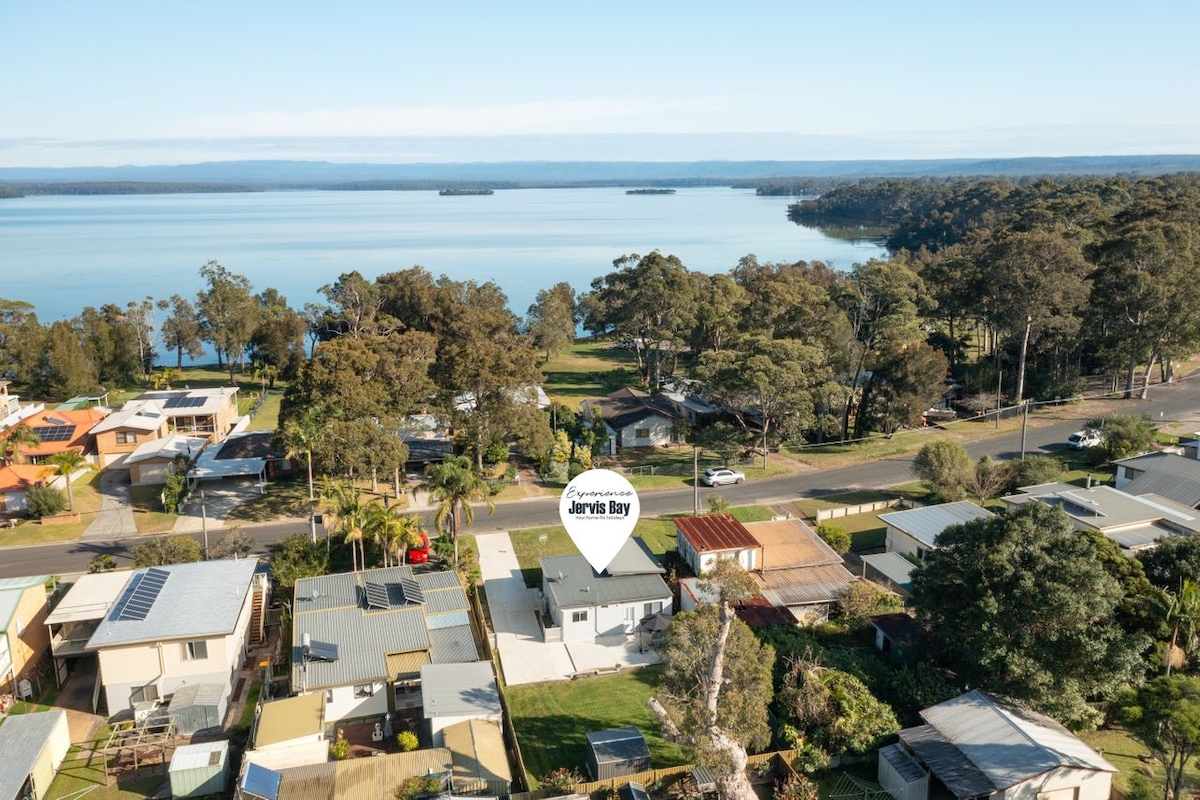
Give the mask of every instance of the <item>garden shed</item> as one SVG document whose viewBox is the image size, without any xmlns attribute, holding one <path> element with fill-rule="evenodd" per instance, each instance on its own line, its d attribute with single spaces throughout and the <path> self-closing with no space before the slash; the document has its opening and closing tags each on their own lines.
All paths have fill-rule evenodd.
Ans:
<svg viewBox="0 0 1200 800">
<path fill-rule="evenodd" d="M 190 735 L 202 730 L 222 728 L 227 702 L 224 686 L 217 684 L 187 684 L 176 689 L 172 696 L 168 709 L 169 715 L 175 723 L 178 735 Z"/>
<path fill-rule="evenodd" d="M 586 736 L 588 744 L 587 761 L 593 780 L 603 780 L 648 771 L 650 767 L 650 751 L 643 735 L 636 726 L 600 731 L 588 732 Z"/>
<path fill-rule="evenodd" d="M 229 750 L 228 740 L 181 746 L 175 750 L 169 766 L 169 781 L 173 798 L 192 798 L 224 793 L 230 777 Z"/>
</svg>

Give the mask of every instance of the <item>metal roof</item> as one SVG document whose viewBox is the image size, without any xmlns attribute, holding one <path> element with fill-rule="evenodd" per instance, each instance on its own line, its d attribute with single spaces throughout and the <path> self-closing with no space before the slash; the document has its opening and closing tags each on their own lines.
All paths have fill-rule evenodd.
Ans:
<svg viewBox="0 0 1200 800">
<path fill-rule="evenodd" d="M 172 390 L 157 390 L 143 393 L 136 399 L 157 401 L 168 417 L 185 416 L 208 415 L 216 413 L 229 403 L 229 398 L 238 393 L 238 387 L 219 387 L 215 388 Z M 186 398 L 185 405 L 177 405 Z"/>
<path fill-rule="evenodd" d="M 891 552 L 868 554 L 860 556 L 863 562 L 877 571 L 889 580 L 900 586 L 908 586 L 911 582 L 911 575 L 916 566 L 910 561 L 897 553 Z"/>
<path fill-rule="evenodd" d="M 456 626 L 428 631 L 430 659 L 434 664 L 444 664 L 474 661 L 480 656 L 470 626 Z"/>
<path fill-rule="evenodd" d="M 169 711 L 175 713 L 185 708 L 197 706 L 219 706 L 226 697 L 228 686 L 220 684 L 185 684 L 174 691 L 169 706 Z"/>
<path fill-rule="evenodd" d="M 258 748 L 265 747 L 282 742 L 323 733 L 325 696 L 325 692 L 314 692 L 268 702 L 262 704 L 253 747 Z"/>
<path fill-rule="evenodd" d="M 4 754 L 0 761 L 0 797 L 7 798 L 16 797 L 33 770 L 38 759 L 54 730 L 60 724 L 65 728 L 67 724 L 65 710 L 54 710 L 44 712 L 19 715 L 9 715 L 0 727 L 0 753 Z"/>
<path fill-rule="evenodd" d="M 989 780 L 966 756 L 962 751 L 944 737 L 930 724 L 900 731 L 899 738 L 929 769 L 958 800 L 988 796 L 998 789 Z"/>
<path fill-rule="evenodd" d="M 879 518 L 888 525 L 909 535 L 929 547 L 934 547 L 938 536 L 949 526 L 992 517 L 991 513 L 977 505 L 967 501 L 960 501 L 880 514 Z"/>
<path fill-rule="evenodd" d="M 597 574 L 583 555 L 548 556 L 540 560 L 545 586 L 554 597 L 558 608 L 573 608 L 641 601 L 669 600 L 672 593 L 659 573 L 615 576 Z"/>
<path fill-rule="evenodd" d="M 731 550 L 753 549 L 759 547 L 759 542 L 747 529 L 744 525 L 730 514 L 712 514 L 708 515 L 676 518 L 675 522 L 677 530 L 684 536 L 696 551 L 701 553 Z"/>
<path fill-rule="evenodd" d="M 185 456 L 190 460 L 194 454 L 199 453 L 207 443 L 207 439 L 174 433 L 163 438 L 148 440 L 137 447 L 133 452 L 128 455 L 123 463 L 127 465 L 158 458 L 171 460 L 179 456 Z"/>
<path fill-rule="evenodd" d="M 762 557 L 758 569 L 769 570 L 843 563 L 842 557 L 803 522 L 795 519 L 746 523 L 744 527 L 762 547 Z"/>
<path fill-rule="evenodd" d="M 512 777 L 500 722 L 486 719 L 471 719 L 446 727 L 443 733 L 446 748 L 451 751 L 453 766 L 453 786 L 456 791 L 464 793 L 479 790 L 504 789 L 497 794 L 507 794 Z M 495 787 L 498 782 L 506 786 Z"/>
<path fill-rule="evenodd" d="M 1130 494 L 1139 495 L 1149 493 L 1157 494 L 1184 505 L 1195 508 L 1200 505 L 1200 461 L 1194 458 L 1166 452 L 1158 452 L 1117 460 L 1115 464 L 1128 467 L 1142 472 L 1122 489 Z"/>
<path fill-rule="evenodd" d="M 845 593 L 848 586 L 857 579 L 841 563 L 834 565 L 825 565 L 766 571 L 762 573 L 752 573 L 762 596 L 775 605 L 792 606 L 833 602 L 839 600 Z"/>
<path fill-rule="evenodd" d="M 879 755 L 885 759 L 905 782 L 910 783 L 924 779 L 927 774 L 923 768 L 915 762 L 906 750 L 898 743 L 895 743 L 879 749 Z"/>
<path fill-rule="evenodd" d="M 490 661 L 475 662 L 432 665 L 424 665 L 421 669 L 421 690 L 425 719 L 442 717 L 499 715 L 501 707 L 496 678 Z"/>
<path fill-rule="evenodd" d="M 638 728 L 630 726 L 622 728 L 588 732 L 586 736 L 589 748 L 594 752 L 597 763 L 610 763 L 650 758 L 650 752 L 644 736 Z"/>
<path fill-rule="evenodd" d="M 7 630 L 25 592 L 32 587 L 41 586 L 51 579 L 51 575 L 38 575 L 16 578 L 0 579 L 0 631 Z M 44 599 L 45 595 L 44 588 L 42 592 Z"/>
<path fill-rule="evenodd" d="M 371 758 L 360 758 L 280 769 L 281 781 L 278 796 L 279 800 L 333 800 L 337 798 L 392 798 L 394 788 L 408 778 L 450 772 L 452 768 L 452 757 L 448 748 L 425 748 L 410 752 L 392 753 Z"/>
<path fill-rule="evenodd" d="M 127 428 L 150 432 L 156 431 L 166 423 L 167 419 L 159 402 L 149 399 L 128 401 L 118 410 L 94 426 L 91 431 L 92 435 L 112 430 Z"/>
<path fill-rule="evenodd" d="M 75 579 L 70 588 L 47 619 L 46 624 L 51 625 L 86 620 L 100 619 L 104 617 L 120 595 L 132 573 L 128 571 L 86 574 Z"/>
<path fill-rule="evenodd" d="M 1172 527 L 1182 533 L 1200 533 L 1200 511 L 1154 494 L 1133 495 L 1106 485 L 1088 488 L 1059 484 L 1022 488 L 1021 493 L 1001 498 L 1007 505 L 1016 506 L 1035 501 L 1061 509 L 1078 524 L 1107 534 L 1111 530 L 1142 524 L 1158 523 Z"/>
<path fill-rule="evenodd" d="M 176 748 L 170 761 L 168 772 L 172 773 L 195 769 L 210 769 L 214 767 L 223 767 L 228 758 L 229 741 L 224 740 L 211 742 L 185 745 Z"/>
<path fill-rule="evenodd" d="M 604 571 L 611 576 L 616 576 L 650 574 L 664 574 L 665 572 L 650 549 L 640 537 L 628 537 Z"/>
<path fill-rule="evenodd" d="M 177 638 L 201 638 L 232 633 L 245 603 L 257 564 L 253 559 L 207 561 L 150 568 L 171 573 L 143 619 L 134 620 L 114 618 L 120 603 L 99 624 L 87 645 L 88 650 L 98 650 L 112 645 Z M 149 570 L 137 570 L 129 574 L 124 592 L 128 592 L 136 576 L 144 574 Z"/>
</svg>

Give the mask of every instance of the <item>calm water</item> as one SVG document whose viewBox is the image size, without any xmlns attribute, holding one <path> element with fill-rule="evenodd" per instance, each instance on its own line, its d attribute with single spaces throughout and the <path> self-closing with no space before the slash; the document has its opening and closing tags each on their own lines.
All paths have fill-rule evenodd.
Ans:
<svg viewBox="0 0 1200 800">
<path fill-rule="evenodd" d="M 825 260 L 841 270 L 885 253 L 875 241 L 843 242 L 787 221 L 788 197 L 757 197 L 752 191 L 721 188 L 682 189 L 670 196 L 629 196 L 620 188 L 511 190 L 478 197 L 439 197 L 436 192 L 287 192 L 145 196 L 35 197 L 0 201 L 0 297 L 32 302 L 43 322 L 73 316 L 85 306 L 180 294 L 192 298 L 202 285 L 196 270 L 211 258 L 249 278 L 256 290 L 278 288 L 295 308 L 319 299 L 317 288 L 354 269 L 369 277 L 418 264 L 455 279 L 495 280 L 505 290 L 513 310 L 523 315 L 538 291 L 565 279 L 582 292 L 622 254 L 656 249 L 677 255 L 689 268 L 706 272 L 728 271 L 750 252 L 763 261 Z"/>
</svg>

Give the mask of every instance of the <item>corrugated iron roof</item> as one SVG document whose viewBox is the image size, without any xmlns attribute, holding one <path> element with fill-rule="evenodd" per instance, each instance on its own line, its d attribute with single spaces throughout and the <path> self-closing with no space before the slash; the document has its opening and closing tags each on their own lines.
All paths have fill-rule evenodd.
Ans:
<svg viewBox="0 0 1200 800">
<path fill-rule="evenodd" d="M 800 520 L 790 519 L 747 523 L 743 526 L 763 548 L 759 570 L 769 570 L 843 563 L 842 558 L 810 528 Z"/>
<path fill-rule="evenodd" d="M 423 665 L 430 663 L 430 654 L 426 651 L 415 651 L 415 652 L 391 654 L 387 655 L 386 660 L 388 672 L 391 680 L 412 679 L 418 676 Z"/>
<path fill-rule="evenodd" d="M 962 751 L 944 737 L 930 724 L 900 731 L 901 740 L 959 800 L 982 797 L 992 794 L 997 788 L 989 780 L 966 756 Z"/>
<path fill-rule="evenodd" d="M 909 753 L 898 743 L 895 743 L 879 749 L 879 755 L 889 762 L 898 775 L 905 781 L 910 783 L 926 778 L 926 772 L 914 761 Z"/>
<path fill-rule="evenodd" d="M 8 716 L 0 727 L 0 753 L 4 754 L 0 761 L 0 798 L 16 797 L 33 771 L 40 754 L 58 725 L 67 726 L 66 713 L 63 709 L 26 714 Z"/>
<path fill-rule="evenodd" d="M 650 752 L 644 736 L 638 728 L 631 726 L 622 728 L 589 732 L 585 735 L 590 748 L 594 753 L 598 764 L 650 758 Z"/>
<path fill-rule="evenodd" d="M 421 690 L 425 719 L 442 717 L 498 715 L 502 712 L 496 678 L 490 662 L 478 661 L 467 663 L 424 665 L 421 669 Z"/>
<path fill-rule="evenodd" d="M 672 594 L 660 574 L 645 574 L 614 576 L 597 574 L 582 555 L 544 557 L 540 560 L 546 588 L 553 595 L 558 608 L 576 608 L 638 601 L 669 600 Z"/>
<path fill-rule="evenodd" d="M 844 595 L 848 586 L 857 579 L 843 566 L 839 564 L 766 571 L 762 573 L 752 573 L 764 598 L 776 605 L 793 606 L 837 601 Z"/>
<path fill-rule="evenodd" d="M 500 723 L 494 720 L 472 719 L 446 727 L 443 731 L 445 746 L 451 751 L 453 764 L 453 781 L 455 792 L 473 792 L 478 790 L 501 789 L 497 794 L 507 794 L 512 777 Z"/>
<path fill-rule="evenodd" d="M 325 692 L 313 692 L 263 703 L 257 726 L 254 747 L 259 748 L 282 742 L 322 733 L 324 729 L 324 718 Z"/>
<path fill-rule="evenodd" d="M 911 575 L 916 566 L 910 561 L 897 553 L 891 552 L 867 554 L 861 556 L 862 561 L 877 571 L 889 580 L 900 586 L 908 586 L 911 582 Z"/>
<path fill-rule="evenodd" d="M 968 501 L 959 501 L 881 514 L 878 518 L 887 524 L 911 536 L 929 547 L 934 547 L 938 536 L 949 526 L 993 516 L 990 512 Z"/>
<path fill-rule="evenodd" d="M 760 545 L 758 541 L 745 526 L 730 514 L 710 514 L 710 515 L 676 518 L 675 525 L 696 551 L 701 553 L 756 548 Z"/>
</svg>

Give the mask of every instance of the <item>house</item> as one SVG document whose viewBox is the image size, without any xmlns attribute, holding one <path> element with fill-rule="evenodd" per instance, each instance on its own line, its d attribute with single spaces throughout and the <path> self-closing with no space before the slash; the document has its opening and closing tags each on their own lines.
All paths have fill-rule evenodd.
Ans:
<svg viewBox="0 0 1200 800">
<path fill-rule="evenodd" d="M 27 491 L 35 485 L 49 485 L 54 479 L 53 471 L 45 466 L 28 464 L 9 464 L 0 468 L 0 511 L 9 514 L 23 514 L 27 509 Z"/>
<path fill-rule="evenodd" d="M 46 659 L 50 651 L 49 638 L 45 622 L 49 610 L 45 585 L 53 579 L 49 574 L 24 577 L 0 579 L 0 693 L 21 697 L 20 682 Z"/>
<path fill-rule="evenodd" d="M 1200 508 L 1200 462 L 1197 458 L 1199 448 L 1192 442 L 1184 450 L 1185 456 L 1162 451 L 1116 460 L 1115 487 L 1129 494 L 1136 495 L 1155 494 L 1190 508 Z"/>
<path fill-rule="evenodd" d="M 878 782 L 897 800 L 924 800 L 935 797 L 951 796 L 961 799 L 986 797 L 990 800 L 1106 800 L 1110 797 L 1112 775 L 1118 770 L 1071 733 L 1049 717 L 1013 706 L 977 689 L 920 712 L 925 724 L 899 732 L 899 742 L 880 749 L 878 759 Z"/>
<path fill-rule="evenodd" d="M 650 751 L 643 735 L 639 729 L 633 726 L 600 731 L 591 731 L 586 734 L 587 746 L 587 767 L 593 780 L 604 780 L 649 771 L 651 767 Z"/>
<path fill-rule="evenodd" d="M 855 578 L 845 567 L 842 558 L 800 520 L 778 520 L 743 524 L 730 514 L 713 514 L 696 517 L 683 517 L 675 519 L 678 552 L 697 574 L 704 575 L 719 559 L 734 559 L 753 576 L 760 594 L 771 605 L 788 609 L 796 620 L 807 623 L 824 620 Z"/>
<path fill-rule="evenodd" d="M 344 798 L 393 798 L 394 789 L 406 780 L 413 777 L 450 776 L 453 770 L 452 755 L 448 748 L 425 748 L 409 752 L 383 754 L 370 758 L 355 758 L 272 770 L 251 763 L 239 781 L 241 797 L 250 800 L 340 800 Z"/>
<path fill-rule="evenodd" d="M 1018 493 L 1000 498 L 1010 510 L 1033 501 L 1061 509 L 1071 520 L 1076 530 L 1096 530 L 1117 543 L 1127 555 L 1155 546 L 1156 540 L 1164 536 L 1200 534 L 1200 514 L 1194 509 L 1155 494 L 1131 495 L 1112 487 L 1103 485 L 1085 488 L 1059 482 L 1020 488 Z"/>
<path fill-rule="evenodd" d="M 420 673 L 425 739 L 437 748 L 445 745 L 444 729 L 468 720 L 487 720 L 499 724 L 502 720 L 502 710 L 496 678 L 491 663 L 486 661 L 449 664 L 426 664 L 421 667 Z"/>
<path fill-rule="evenodd" d="M 474 718 L 448 726 L 443 731 L 445 746 L 450 752 L 453 766 L 452 785 L 454 794 L 482 794 L 494 797 L 504 797 L 511 793 L 512 773 L 508 758 L 500 721 Z"/>
<path fill-rule="evenodd" d="M 899 612 L 871 616 L 866 619 L 875 631 L 875 646 L 881 653 L 902 656 L 907 653 L 915 636 L 916 628 L 913 617 L 906 613 Z"/>
<path fill-rule="evenodd" d="M 0 795 L 3 800 L 41 800 L 48 796 L 48 791 L 70 747 L 70 738 L 66 712 L 58 709 L 44 712 L 9 716 L 0 726 Z"/>
<path fill-rule="evenodd" d="M 670 614 L 673 594 L 662 577 L 665 572 L 640 538 L 630 537 L 602 574 L 597 573 L 582 555 L 552 556 L 539 559 L 542 570 L 543 613 L 549 620 L 544 630 L 548 641 L 560 637 L 562 642 L 591 641 L 605 637 L 622 637 L 636 633 L 642 619 L 660 613 Z"/>
<path fill-rule="evenodd" d="M 71 449 L 87 456 L 94 455 L 95 449 L 91 430 L 108 415 L 104 409 L 88 408 L 82 410 L 54 411 L 42 411 L 22 419 L 20 423 L 29 427 L 41 438 L 41 443 L 36 445 L 21 445 L 19 449 L 26 463 L 41 464 L 49 457 Z M 0 432 L 0 438 L 5 438 L 5 434 Z"/>
<path fill-rule="evenodd" d="M 595 426 L 597 419 L 603 425 L 606 436 L 605 452 L 611 455 L 625 447 L 653 447 L 683 442 L 683 434 L 680 428 L 681 417 L 671 402 L 659 395 L 651 395 L 643 391 L 631 388 L 623 388 L 609 395 L 602 401 L 584 401 L 582 408 L 584 420 Z"/>
<path fill-rule="evenodd" d="M 689 425 L 695 427 L 704 426 L 716 421 L 723 411 L 722 407 L 693 394 L 671 387 L 663 391 L 661 396 L 671 404 L 675 412 Z"/>
<path fill-rule="evenodd" d="M 421 676 L 423 664 L 444 665 L 478 661 L 480 654 L 471 625 L 469 603 L 456 574 L 444 571 L 415 574 L 407 565 L 349 573 L 331 574 L 296 581 L 292 626 L 292 687 L 301 693 L 324 693 L 326 722 L 414 710 L 421 706 Z"/>
<path fill-rule="evenodd" d="M 22 406 L 19 401 L 19 396 L 9 393 L 10 380 L 0 380 L 0 430 L 18 424 L 25 418 L 43 411 L 45 406 L 40 403 L 26 406 Z"/>
<path fill-rule="evenodd" d="M 173 433 L 164 437 L 145 441 L 125 457 L 121 465 L 129 470 L 131 485 L 156 485 L 165 484 L 169 475 L 191 463 L 210 442 L 205 438 Z"/>
<path fill-rule="evenodd" d="M 169 421 L 158 400 L 131 400 L 93 427 L 92 431 L 101 469 L 121 465 L 129 454 L 135 451 L 141 444 L 168 436 Z"/>
<path fill-rule="evenodd" d="M 886 542 L 886 551 L 923 561 L 926 553 L 935 548 L 937 538 L 947 527 L 979 519 L 989 519 L 993 514 L 969 501 L 958 501 L 881 514 L 878 518 L 887 525 Z"/>
<path fill-rule="evenodd" d="M 285 767 L 322 763 L 328 760 L 329 743 L 325 736 L 325 692 L 313 692 L 263 703 L 253 728 L 250 747 L 243 757 L 248 761 L 276 771 Z"/>
<path fill-rule="evenodd" d="M 98 681 L 98 661 L 95 652 L 87 650 L 87 645 L 100 623 L 118 599 L 130 578 L 129 571 L 86 574 L 77 577 L 45 621 L 54 665 L 56 684 L 61 686 L 70 674 L 76 673 Z"/>
<path fill-rule="evenodd" d="M 84 649 L 97 655 L 101 683 L 110 714 L 129 708 L 140 710 L 142 703 L 157 703 L 187 684 L 220 684 L 222 697 L 227 703 L 240 664 L 244 661 L 253 635 L 261 636 L 267 588 L 265 572 L 259 572 L 256 560 L 214 560 L 147 568 L 129 573 L 119 596 L 98 622 Z"/>
<path fill-rule="evenodd" d="M 221 387 L 206 389 L 158 390 L 144 393 L 136 399 L 157 402 L 168 419 L 169 432 L 202 435 L 214 442 L 223 440 L 234 428 L 239 417 L 237 402 L 238 387 Z"/>
</svg>

